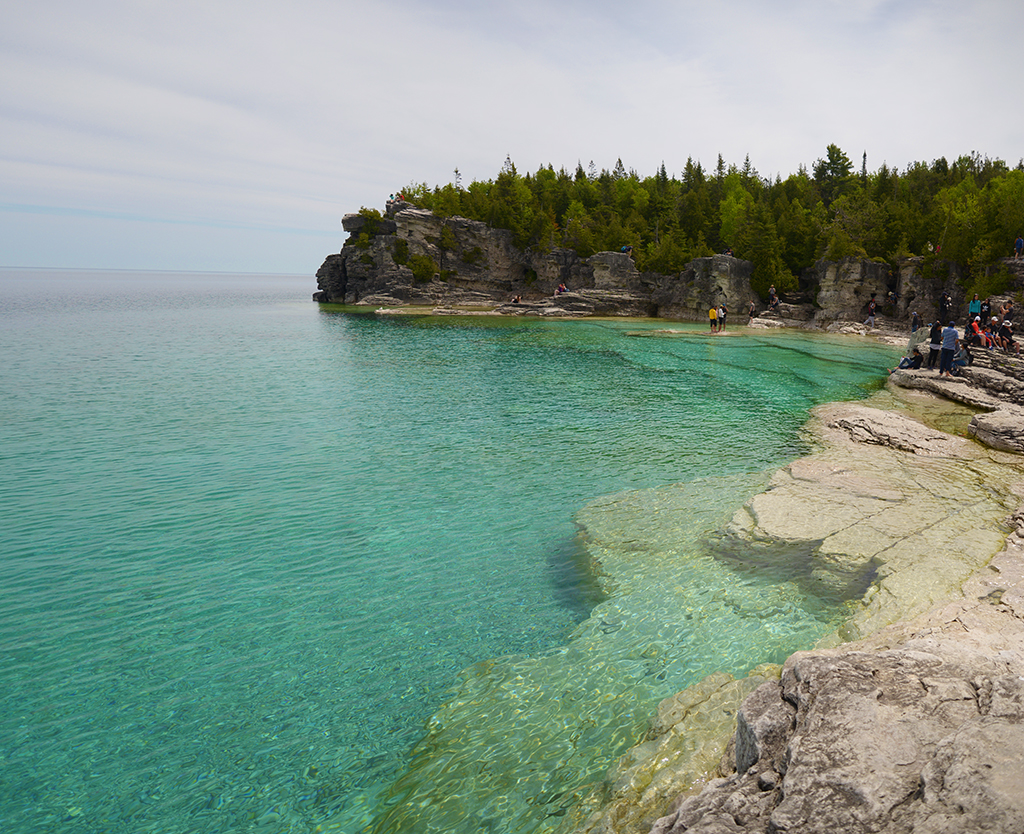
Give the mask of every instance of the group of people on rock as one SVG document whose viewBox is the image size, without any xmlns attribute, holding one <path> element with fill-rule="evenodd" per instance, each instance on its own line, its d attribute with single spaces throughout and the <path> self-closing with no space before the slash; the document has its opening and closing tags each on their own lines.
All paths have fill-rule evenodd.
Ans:
<svg viewBox="0 0 1024 834">
<path fill-rule="evenodd" d="M 997 317 L 993 317 L 987 322 L 983 322 L 980 315 L 968 324 L 965 335 L 965 342 L 970 346 L 976 346 L 992 350 L 998 349 L 1016 356 L 1020 356 L 1020 348 L 1014 337 L 1011 320 L 1007 319 L 1000 321 Z"/>
<path fill-rule="evenodd" d="M 710 329 L 712 333 L 723 332 L 725 328 L 727 315 L 726 304 L 722 303 L 717 306 L 711 306 L 709 310 L 709 319 Z"/>
<path fill-rule="evenodd" d="M 938 319 L 931 326 L 929 334 L 929 355 L 927 361 L 927 369 L 934 369 L 937 363 L 940 377 L 952 377 L 958 375 L 960 368 L 973 363 L 973 358 L 966 342 L 961 340 L 954 321 L 950 321 L 944 328 Z M 921 368 L 919 362 L 914 368 Z M 900 363 L 899 368 L 907 367 Z"/>
<path fill-rule="evenodd" d="M 920 369 L 923 365 L 928 369 L 937 369 L 940 377 L 951 378 L 960 374 L 960 369 L 973 363 L 972 346 L 990 350 L 999 350 L 1020 357 L 1020 347 L 1014 337 L 1011 320 L 992 317 L 989 322 L 983 323 L 980 316 L 976 316 L 966 327 L 962 339 L 953 319 L 945 327 L 938 319 L 930 325 L 928 358 L 925 362 L 919 348 L 914 347 L 910 355 L 904 357 L 890 373 L 898 369 Z"/>
</svg>

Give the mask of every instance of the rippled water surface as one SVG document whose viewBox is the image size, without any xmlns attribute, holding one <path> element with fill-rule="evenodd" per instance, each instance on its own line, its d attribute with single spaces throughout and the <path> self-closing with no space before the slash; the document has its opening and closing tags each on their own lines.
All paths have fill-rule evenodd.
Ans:
<svg viewBox="0 0 1024 834">
<path fill-rule="evenodd" d="M 633 741 L 660 699 L 719 667 L 736 672 L 812 641 L 835 614 L 771 577 L 737 577 L 701 551 L 701 542 L 752 492 L 764 473 L 802 453 L 799 428 L 815 403 L 862 396 L 878 385 L 892 349 L 791 332 L 712 337 L 696 326 L 630 321 L 537 321 L 356 315 L 314 305 L 310 277 L 9 271 L 0 274 L 0 824 L 5 831 L 124 832 L 387 830 L 406 796 L 429 794 L 437 780 L 454 779 L 460 791 L 483 743 L 503 777 L 473 780 L 472 804 L 401 822 L 409 830 L 502 830 L 535 830 L 558 783 L 583 784 Z M 622 699 L 584 725 L 587 752 L 563 761 L 565 737 L 549 731 L 554 718 L 600 711 L 593 694 Z M 523 729 L 545 727 L 530 772 L 547 774 L 534 785 L 499 757 L 525 761 Z M 614 578 L 603 596 L 587 563 L 596 557 Z M 471 759 L 456 773 L 438 776 L 437 755 Z M 508 780 L 528 793 L 509 799 Z M 483 708 L 489 737 L 477 738 Z M 557 680 L 573 698 L 554 697 Z"/>
</svg>

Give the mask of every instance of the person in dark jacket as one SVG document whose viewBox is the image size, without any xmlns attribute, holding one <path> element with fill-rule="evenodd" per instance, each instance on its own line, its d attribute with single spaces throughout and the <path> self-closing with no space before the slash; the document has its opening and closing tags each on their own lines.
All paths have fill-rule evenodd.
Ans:
<svg viewBox="0 0 1024 834">
<path fill-rule="evenodd" d="M 927 369 L 934 369 L 937 364 L 941 347 L 942 335 L 942 328 L 938 320 L 932 324 L 929 335 L 929 353 L 927 361 Z"/>
</svg>

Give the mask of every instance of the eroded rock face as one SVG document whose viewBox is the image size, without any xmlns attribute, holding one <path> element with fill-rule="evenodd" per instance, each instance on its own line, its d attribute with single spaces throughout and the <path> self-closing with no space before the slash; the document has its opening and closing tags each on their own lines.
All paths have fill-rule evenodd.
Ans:
<svg viewBox="0 0 1024 834">
<path fill-rule="evenodd" d="M 1013 409 L 1004 408 L 993 412 L 976 415 L 972 418 L 969 428 L 969 433 L 988 446 L 993 448 L 1016 453 L 1024 453 L 1024 409 L 1019 408 Z"/>
<path fill-rule="evenodd" d="M 388 217 L 372 226 L 362 214 L 345 215 L 342 226 L 353 236 L 340 253 L 328 256 L 317 274 L 319 291 L 313 296 L 315 301 L 356 305 L 428 305 L 444 311 L 469 306 L 489 307 L 503 315 L 615 315 L 704 321 L 710 306 L 725 303 L 734 318 L 745 321 L 748 303 L 756 297 L 750 286 L 751 263 L 723 255 L 694 260 L 681 274 L 667 275 L 638 271 L 631 257 L 623 252 L 600 252 L 583 259 L 570 250 L 557 248 L 544 252 L 525 252 L 513 246 L 511 232 L 459 217 L 442 218 L 404 202 L 390 203 Z M 559 284 L 565 284 L 570 293 L 554 295 Z M 508 304 L 513 296 L 523 296 L 520 304 Z M 357 241 L 363 231 L 369 234 L 369 240 Z"/>
<path fill-rule="evenodd" d="M 797 653 L 786 662 L 780 682 L 764 682 L 741 706 L 735 745 L 735 772 L 711 783 L 700 795 L 677 799 L 672 810 L 651 829 L 659 834 L 690 832 L 872 832 L 898 834 L 910 832 L 1024 831 L 1024 632 L 1024 543 L 1020 513 L 1016 514 L 1016 531 L 993 561 L 964 584 L 962 596 L 906 621 L 901 621 L 845 647 Z"/>
<path fill-rule="evenodd" d="M 850 258 L 839 262 L 819 261 L 805 276 L 804 280 L 817 285 L 816 303 L 819 308 L 814 318 L 818 326 L 825 326 L 836 321 L 863 321 L 867 315 L 867 306 L 873 293 L 876 297 L 879 318 L 884 314 L 882 307 L 889 288 L 890 278 L 888 264 Z"/>
<path fill-rule="evenodd" d="M 952 297 L 951 317 L 962 322 L 966 313 L 961 266 L 932 256 L 904 258 L 893 273 L 888 264 L 852 258 L 836 262 L 821 260 L 801 275 L 802 293 L 784 299 L 778 309 L 765 315 L 765 303 L 751 291 L 752 263 L 723 255 L 693 260 L 681 273 L 670 275 L 638 271 L 631 257 L 621 252 L 602 252 L 583 259 L 570 250 L 524 251 L 514 247 L 510 232 L 460 217 L 442 218 L 403 201 L 388 202 L 386 218 L 372 222 L 361 214 L 346 214 L 341 225 L 352 237 L 338 254 L 329 256 L 317 274 L 319 289 L 313 299 L 322 302 L 383 305 L 494 306 L 521 294 L 530 303 L 551 298 L 560 282 L 573 291 L 590 290 L 590 295 L 565 315 L 640 315 L 704 322 L 709 305 L 725 303 L 735 321 L 746 322 L 749 303 L 754 300 L 758 327 L 784 326 L 836 330 L 863 323 L 872 293 L 876 296 L 878 327 L 908 327 L 912 311 L 917 311 L 924 322 L 934 320 L 943 291 Z M 1024 263 L 1007 259 L 998 265 L 1013 274 L 1015 289 L 1024 286 Z M 411 257 L 425 259 L 413 275 Z M 556 301 L 545 306 L 547 316 L 561 305 Z M 889 291 L 899 294 L 896 303 L 889 302 Z M 991 299 L 996 307 L 1010 295 Z M 514 314 L 522 311 L 503 309 L 499 313 Z M 370 235 L 357 246 L 352 240 Z"/>
<path fill-rule="evenodd" d="M 717 831 L 776 832 L 911 832 L 1017 831 L 1024 829 L 1024 770 L 1018 764 L 1024 738 L 1024 661 L 1019 644 L 996 659 L 958 649 L 952 641 L 925 638 L 898 649 L 879 652 L 833 651 L 795 654 L 784 667 L 781 683 L 765 683 L 744 702 L 736 747 L 738 771 L 687 800 L 651 829 L 659 834 Z M 751 739 L 741 747 L 740 737 Z"/>
</svg>

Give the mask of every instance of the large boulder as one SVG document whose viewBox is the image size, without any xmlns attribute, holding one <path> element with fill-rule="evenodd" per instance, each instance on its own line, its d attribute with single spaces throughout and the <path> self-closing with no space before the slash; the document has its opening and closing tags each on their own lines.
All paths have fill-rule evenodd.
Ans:
<svg viewBox="0 0 1024 834">
<path fill-rule="evenodd" d="M 743 703 L 736 747 L 737 773 L 710 784 L 700 795 L 687 799 L 651 829 L 659 834 L 727 831 L 868 834 L 908 832 L 1024 831 L 1024 771 L 1018 764 L 1024 738 L 1024 662 L 1018 638 L 1014 650 L 1001 652 L 998 658 L 959 649 L 952 640 L 919 640 L 904 648 L 880 652 L 830 651 L 796 654 L 785 663 L 781 683 L 766 682 Z"/>
<path fill-rule="evenodd" d="M 699 795 L 679 796 L 651 833 L 714 832 L 888 834 L 1023 831 L 1024 827 L 1024 769 L 1020 765 L 1024 736 L 1024 519 L 1020 512 L 1013 517 L 1016 530 L 990 564 L 964 583 L 960 596 L 844 647 L 795 653 L 784 665 L 781 680 L 764 682 L 741 705 L 733 748 L 735 770 L 708 784 Z"/>
</svg>

